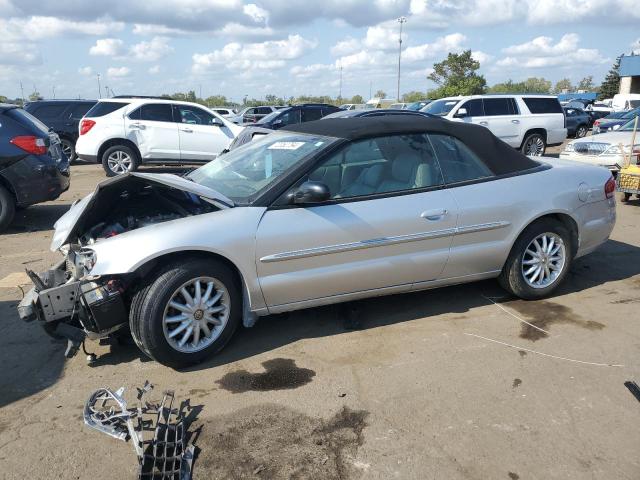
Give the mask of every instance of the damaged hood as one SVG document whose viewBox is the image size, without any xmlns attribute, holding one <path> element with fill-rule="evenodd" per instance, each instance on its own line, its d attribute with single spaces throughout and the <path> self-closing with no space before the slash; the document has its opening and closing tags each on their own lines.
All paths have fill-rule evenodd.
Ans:
<svg viewBox="0 0 640 480">
<path fill-rule="evenodd" d="M 55 229 L 50 247 L 51 251 L 56 251 L 61 247 L 69 242 L 75 228 L 89 210 L 102 191 L 115 187 L 125 182 L 130 181 L 133 176 L 150 184 L 158 184 L 184 191 L 195 195 L 212 203 L 219 208 L 224 209 L 233 207 L 235 202 L 215 190 L 182 177 L 172 174 L 163 174 L 141 173 L 136 172 L 121 175 L 100 183 L 94 191 L 73 205 L 54 225 Z"/>
</svg>

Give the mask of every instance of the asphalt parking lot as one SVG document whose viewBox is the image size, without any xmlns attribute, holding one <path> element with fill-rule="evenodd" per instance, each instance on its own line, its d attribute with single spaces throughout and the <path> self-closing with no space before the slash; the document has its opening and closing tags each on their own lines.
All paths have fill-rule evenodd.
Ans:
<svg viewBox="0 0 640 480">
<path fill-rule="evenodd" d="M 254 328 L 241 331 L 220 355 L 197 367 L 177 373 L 142 357 L 134 345 L 88 346 L 99 358 L 89 367 L 81 353 L 69 361 L 63 358 L 64 345 L 49 338 L 37 324 L 23 324 L 16 315 L 23 269 L 44 270 L 59 257 L 48 250 L 54 221 L 105 177 L 101 168 L 92 164 L 72 166 L 72 188 L 58 200 L 19 211 L 14 226 L 0 238 L 0 348 L 5 365 L 0 372 L 0 461 L 2 478 L 134 479 L 137 466 L 132 446 L 85 428 L 81 410 L 88 395 L 97 388 L 126 386 L 131 398 L 146 379 L 156 385 L 155 398 L 165 389 L 174 389 L 178 398 L 190 398 L 193 410 L 191 430 L 200 452 L 194 466 L 194 478 L 401 479 L 636 479 L 640 477 L 640 402 L 624 384 L 640 380 L 640 324 L 640 200 L 618 205 L 618 221 L 611 240 L 600 251 L 576 261 L 565 283 L 554 297 L 533 303 L 511 299 L 492 281 L 425 292 L 368 300 L 363 306 L 361 329 L 346 330 L 343 309 L 328 307 L 261 319 Z"/>
</svg>

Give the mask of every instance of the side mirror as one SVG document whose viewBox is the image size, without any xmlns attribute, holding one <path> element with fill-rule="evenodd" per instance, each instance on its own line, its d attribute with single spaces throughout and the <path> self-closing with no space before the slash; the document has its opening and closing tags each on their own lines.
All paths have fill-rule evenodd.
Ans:
<svg viewBox="0 0 640 480">
<path fill-rule="evenodd" d="M 211 125 L 214 126 L 220 127 L 224 126 L 224 123 L 220 120 L 219 119 L 214 117 L 214 118 Z"/>
<path fill-rule="evenodd" d="M 308 204 L 321 203 L 329 200 L 331 196 L 329 188 L 326 184 L 319 182 L 308 181 L 303 183 L 300 187 L 291 193 L 289 199 L 291 204 Z"/>
<path fill-rule="evenodd" d="M 468 112 L 466 108 L 463 107 L 463 108 L 458 109 L 458 110 L 455 115 L 456 118 L 463 118 L 468 116 Z"/>
</svg>

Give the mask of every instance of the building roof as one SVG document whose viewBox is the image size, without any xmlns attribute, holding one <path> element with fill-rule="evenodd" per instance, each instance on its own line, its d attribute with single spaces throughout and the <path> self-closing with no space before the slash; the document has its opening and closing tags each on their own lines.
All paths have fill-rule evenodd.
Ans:
<svg viewBox="0 0 640 480">
<path fill-rule="evenodd" d="M 620 62 L 619 75 L 622 77 L 636 76 L 640 76 L 640 55 L 633 55 L 629 56 L 623 56 Z"/>
</svg>

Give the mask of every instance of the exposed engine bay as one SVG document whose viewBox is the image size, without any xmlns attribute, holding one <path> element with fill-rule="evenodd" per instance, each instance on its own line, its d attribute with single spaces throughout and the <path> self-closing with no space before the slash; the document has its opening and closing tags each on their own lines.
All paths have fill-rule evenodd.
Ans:
<svg viewBox="0 0 640 480">
<path fill-rule="evenodd" d="M 74 356 L 86 338 L 97 339 L 106 337 L 128 324 L 128 307 L 132 293 L 129 287 L 139 279 L 128 275 L 121 275 L 117 277 L 91 276 L 90 272 L 96 260 L 91 245 L 130 231 L 186 217 L 214 212 L 230 206 L 231 201 L 224 198 L 219 200 L 199 185 L 174 175 L 128 174 L 101 183 L 94 193 L 74 205 L 57 223 L 52 248 L 59 249 L 66 258 L 51 269 L 41 274 L 26 271 L 35 285 L 18 305 L 19 316 L 26 321 L 39 320 L 49 335 L 68 339 L 67 357 Z"/>
</svg>

